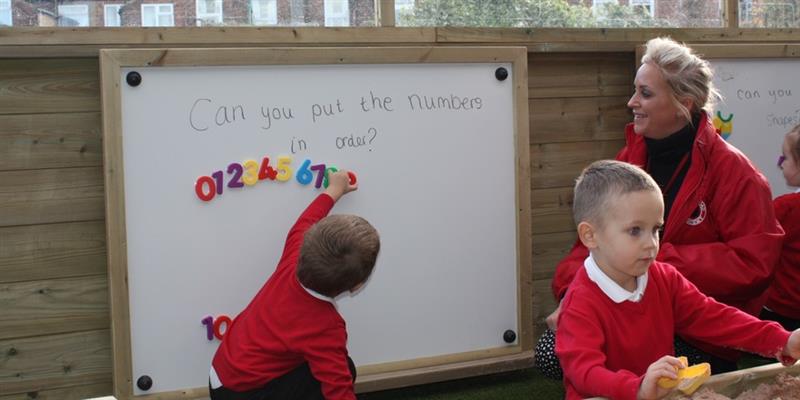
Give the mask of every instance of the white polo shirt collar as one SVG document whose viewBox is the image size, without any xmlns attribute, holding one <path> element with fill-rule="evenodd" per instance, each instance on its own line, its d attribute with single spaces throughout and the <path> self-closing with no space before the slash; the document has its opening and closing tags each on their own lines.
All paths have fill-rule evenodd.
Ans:
<svg viewBox="0 0 800 400">
<path fill-rule="evenodd" d="M 647 272 L 636 279 L 637 287 L 635 291 L 631 292 L 623 288 L 614 281 L 601 270 L 591 254 L 585 259 L 584 264 L 589 279 L 596 283 L 601 290 L 615 303 L 621 303 L 625 301 L 638 302 L 642 299 L 647 284 L 648 276 Z"/>
<path fill-rule="evenodd" d="M 316 298 L 333 304 L 336 305 L 335 300 L 335 299 L 324 295 L 319 293 L 300 284 L 301 287 L 312 296 Z"/>
</svg>

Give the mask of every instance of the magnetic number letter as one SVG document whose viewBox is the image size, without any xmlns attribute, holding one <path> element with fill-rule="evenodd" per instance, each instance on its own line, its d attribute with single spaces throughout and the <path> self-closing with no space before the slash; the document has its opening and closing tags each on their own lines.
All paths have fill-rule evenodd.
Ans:
<svg viewBox="0 0 800 400">
<path fill-rule="evenodd" d="M 248 186 L 252 186 L 256 184 L 259 179 L 258 172 L 259 164 L 254 160 L 246 160 L 243 164 L 244 170 L 244 174 L 242 178 L 243 183 Z"/>
<path fill-rule="evenodd" d="M 276 177 L 277 180 L 283 182 L 287 181 L 291 178 L 293 170 L 290 165 L 292 161 L 292 157 L 288 156 L 280 156 L 278 158 L 277 167 L 278 173 Z"/>
<path fill-rule="evenodd" d="M 313 174 L 308 168 L 311 162 L 309 159 L 306 159 L 301 165 L 297 172 L 296 176 L 296 180 L 301 184 L 306 185 L 311 182 L 313 178 Z"/>
<path fill-rule="evenodd" d="M 201 200 L 206 202 L 211 200 L 215 197 L 216 193 L 216 186 L 214 181 L 211 177 L 207 176 L 202 176 L 197 179 L 195 186 L 195 191 L 197 195 Z M 206 185 L 208 189 L 207 193 L 204 189 Z"/>
<path fill-rule="evenodd" d="M 275 180 L 277 175 L 277 171 L 270 166 L 269 165 L 269 157 L 264 157 L 259 171 L 258 178 L 260 180 L 266 179 Z"/>
<path fill-rule="evenodd" d="M 206 326 L 207 340 L 211 341 L 214 337 L 213 322 L 213 317 L 211 316 L 207 316 L 201 320 L 201 323 Z"/>
<path fill-rule="evenodd" d="M 213 324 L 214 331 L 214 335 L 217 339 L 222 340 L 226 333 L 231 323 L 231 319 L 227 316 L 223 315 L 219 315 L 215 320 Z M 224 333 L 221 327 L 224 323 L 225 327 Z"/>
</svg>

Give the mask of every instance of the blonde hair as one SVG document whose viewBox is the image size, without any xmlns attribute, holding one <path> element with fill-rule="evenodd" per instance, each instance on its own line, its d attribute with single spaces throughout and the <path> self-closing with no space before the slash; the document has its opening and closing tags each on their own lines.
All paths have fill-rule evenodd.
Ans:
<svg viewBox="0 0 800 400">
<path fill-rule="evenodd" d="M 641 64 L 649 64 L 659 69 L 671 91 L 670 95 L 674 103 L 688 122 L 692 123 L 692 116 L 698 114 L 703 110 L 711 114 L 714 103 L 722 97 L 714 86 L 713 81 L 713 72 L 709 63 L 695 54 L 692 49 L 667 37 L 660 37 L 649 40 L 646 45 L 646 50 L 641 60 Z M 693 105 L 691 110 L 679 102 L 683 99 L 691 99 Z"/>
<path fill-rule="evenodd" d="M 573 202 L 573 215 L 576 225 L 583 221 L 603 225 L 603 216 L 614 196 L 618 196 L 633 192 L 644 191 L 655 191 L 661 196 L 660 188 L 650 175 L 637 166 L 624 162 L 613 160 L 599 160 L 586 167 L 576 181 Z"/>
<path fill-rule="evenodd" d="M 786 135 L 788 137 L 793 134 L 795 135 L 794 142 L 791 147 L 791 155 L 796 163 L 800 159 L 800 123 L 791 129 Z"/>
</svg>

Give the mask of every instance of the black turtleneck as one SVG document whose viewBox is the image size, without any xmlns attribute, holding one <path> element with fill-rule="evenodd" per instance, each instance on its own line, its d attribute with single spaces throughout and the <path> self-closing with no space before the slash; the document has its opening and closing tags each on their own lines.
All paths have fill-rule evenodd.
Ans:
<svg viewBox="0 0 800 400">
<path fill-rule="evenodd" d="M 700 118 L 700 115 L 693 116 L 692 124 L 688 124 L 678 131 L 662 139 L 655 139 L 645 138 L 647 150 L 647 171 L 661 188 L 664 198 L 665 207 L 664 214 L 664 221 L 668 219 L 671 208 L 688 170 L 691 162 L 691 152 Z M 687 158 L 680 171 L 676 171 L 684 158 Z M 668 187 L 667 186 L 675 175 L 673 183 Z"/>
</svg>

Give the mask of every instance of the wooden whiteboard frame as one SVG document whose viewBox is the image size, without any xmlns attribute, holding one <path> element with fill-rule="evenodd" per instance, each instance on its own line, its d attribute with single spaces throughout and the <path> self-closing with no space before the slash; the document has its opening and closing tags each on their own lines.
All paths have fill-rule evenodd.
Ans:
<svg viewBox="0 0 800 400">
<path fill-rule="evenodd" d="M 133 387 L 126 234 L 121 96 L 121 69 L 129 67 L 192 66 L 396 64 L 423 63 L 512 63 L 515 151 L 517 251 L 518 344 L 514 346 L 359 367 L 356 391 L 365 392 L 487 374 L 524 368 L 532 365 L 533 351 L 531 212 L 530 207 L 530 177 L 527 72 L 527 50 L 523 47 L 446 47 L 338 48 L 256 48 L 100 50 L 100 73 L 102 88 L 103 133 L 107 236 L 112 343 L 114 395 L 121 400 L 134 398 Z M 144 399 L 179 399 L 208 397 L 208 388 L 203 387 L 134 397 Z"/>
</svg>

